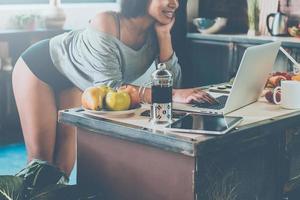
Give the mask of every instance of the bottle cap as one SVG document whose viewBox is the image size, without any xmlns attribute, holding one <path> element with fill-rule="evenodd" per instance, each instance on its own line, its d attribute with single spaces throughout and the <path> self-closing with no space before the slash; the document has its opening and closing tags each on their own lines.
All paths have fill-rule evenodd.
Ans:
<svg viewBox="0 0 300 200">
<path fill-rule="evenodd" d="M 167 68 L 165 63 L 159 63 L 158 65 L 158 69 L 161 70 L 166 69 Z"/>
<path fill-rule="evenodd" d="M 162 63 L 159 63 L 157 67 L 158 69 L 153 72 L 152 75 L 152 79 L 163 78 L 172 78 L 172 74 L 168 69 L 167 71 L 166 64 Z"/>
</svg>

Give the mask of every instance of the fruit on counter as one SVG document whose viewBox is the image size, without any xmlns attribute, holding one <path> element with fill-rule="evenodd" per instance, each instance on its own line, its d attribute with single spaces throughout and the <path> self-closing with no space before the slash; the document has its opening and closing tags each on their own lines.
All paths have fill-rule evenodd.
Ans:
<svg viewBox="0 0 300 200">
<path fill-rule="evenodd" d="M 139 103 L 139 100 L 137 100 L 138 96 L 138 91 L 136 91 L 136 96 L 132 95 L 134 100 L 133 104 L 131 102 L 131 97 L 130 95 L 135 88 L 134 87 L 125 89 L 120 89 L 117 91 L 107 86 L 103 85 L 99 85 L 99 86 L 90 87 L 86 89 L 83 93 L 81 98 L 82 104 L 83 107 L 87 109 L 94 110 L 100 110 L 104 108 L 105 108 L 112 111 L 119 111 L 128 110 L 132 104 L 135 105 L 135 102 Z"/>
<path fill-rule="evenodd" d="M 133 86 L 129 85 L 125 85 L 121 87 L 117 90 L 119 91 L 123 91 L 127 92 L 130 96 L 131 101 L 130 108 L 135 108 L 139 105 L 140 101 L 138 90 L 139 89 L 137 89 Z"/>
<path fill-rule="evenodd" d="M 288 28 L 288 32 L 291 36 L 296 37 L 300 37 L 300 27 L 298 26 L 299 27 L 293 26 Z"/>
<path fill-rule="evenodd" d="M 83 93 L 81 97 L 81 102 L 83 107 L 92 110 L 101 110 L 103 107 L 103 97 L 104 99 L 103 92 L 96 87 L 88 87 Z"/>
<path fill-rule="evenodd" d="M 297 74 L 285 72 L 274 72 L 276 73 L 272 73 L 270 77 L 269 77 L 265 87 L 265 91 L 268 90 L 265 94 L 265 97 L 268 102 L 273 103 L 274 103 L 273 96 L 273 91 L 275 87 L 280 86 L 282 80 L 295 80 L 300 81 L 300 74 Z M 276 94 L 276 100 L 279 101 L 281 96 L 281 93 L 279 92 L 277 93 Z"/>
<path fill-rule="evenodd" d="M 275 91 L 272 90 L 268 90 L 270 91 L 266 92 L 265 96 L 266 100 L 270 103 L 273 103 L 274 105 L 273 92 Z M 276 100 L 279 102 L 281 98 L 281 93 L 278 91 L 276 94 Z"/>
<path fill-rule="evenodd" d="M 274 76 L 272 76 L 270 77 L 268 82 L 274 87 L 275 87 L 279 86 L 282 80 L 287 80 L 284 76 L 278 75 Z"/>
<path fill-rule="evenodd" d="M 103 96 L 103 99 L 109 91 L 114 91 L 111 87 L 104 85 L 96 85 L 98 86 L 94 86 L 98 88 Z"/>
<path fill-rule="evenodd" d="M 99 86 L 95 86 L 87 88 L 83 93 L 81 98 L 82 106 L 85 108 L 92 110 L 101 110 L 104 106 L 105 99 L 106 95 L 109 91 L 114 91 L 113 89 L 105 85 L 97 85 Z"/>
<path fill-rule="evenodd" d="M 120 111 L 127 110 L 130 108 L 131 102 L 130 95 L 125 91 L 109 91 L 106 96 L 105 100 L 106 106 L 106 108 L 112 111 Z"/>
<path fill-rule="evenodd" d="M 269 83 L 269 81 L 267 81 L 267 85 L 266 83 L 265 88 L 274 88 L 273 84 Z"/>
<path fill-rule="evenodd" d="M 291 74 L 287 72 L 277 72 L 273 73 L 273 76 L 277 76 L 278 75 L 283 76 L 287 79 L 285 80 L 291 80 L 292 74 Z"/>
<path fill-rule="evenodd" d="M 268 90 L 270 91 L 266 92 L 265 97 L 268 102 L 273 103 L 274 103 L 273 100 L 273 91 L 272 90 Z"/>
<path fill-rule="evenodd" d="M 266 85 L 267 88 L 273 88 L 279 86 L 282 80 L 291 80 L 292 76 L 290 73 L 286 72 L 276 72 L 270 75 L 272 76 L 269 77 L 267 82 Z"/>
<path fill-rule="evenodd" d="M 293 80 L 300 81 L 300 74 L 292 76 L 291 80 Z"/>
</svg>

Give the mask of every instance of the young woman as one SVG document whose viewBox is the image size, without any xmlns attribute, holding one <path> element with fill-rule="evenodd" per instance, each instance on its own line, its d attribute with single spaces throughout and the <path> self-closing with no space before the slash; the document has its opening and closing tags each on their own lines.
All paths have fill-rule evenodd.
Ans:
<svg viewBox="0 0 300 200">
<path fill-rule="evenodd" d="M 72 31 L 38 43 L 26 50 L 19 59 L 14 69 L 13 76 L 13 88 L 20 118 L 29 160 L 34 160 L 34 166 L 45 163 L 56 166 L 68 177 L 73 167 L 75 159 L 75 134 L 73 128 L 57 123 L 57 110 L 80 105 L 80 97 L 83 90 L 93 85 L 102 84 L 117 87 L 131 83 L 146 71 L 154 61 L 166 63 L 169 70 L 173 73 L 175 88 L 180 87 L 181 77 L 181 69 L 172 45 L 170 32 L 175 21 L 175 12 L 179 5 L 179 0 L 121 0 L 121 12 L 106 12 L 98 14 L 90 23 L 89 27 L 84 30 Z M 205 101 L 212 102 L 213 100 L 208 94 L 198 89 L 173 89 L 173 101 L 187 103 L 194 101 Z M 25 177 L 29 174 L 32 163 L 20 174 Z M 145 93 L 146 99 L 150 100 L 151 92 L 149 88 Z M 134 88 L 133 92 L 137 92 L 137 86 L 129 85 Z"/>
</svg>

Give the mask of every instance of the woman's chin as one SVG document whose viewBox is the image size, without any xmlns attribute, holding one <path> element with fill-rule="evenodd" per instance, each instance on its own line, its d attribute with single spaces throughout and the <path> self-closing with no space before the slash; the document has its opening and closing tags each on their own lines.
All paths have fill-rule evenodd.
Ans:
<svg viewBox="0 0 300 200">
<path fill-rule="evenodd" d="M 169 18 L 165 18 L 165 19 L 156 20 L 162 25 L 166 25 L 171 23 L 172 21 L 173 20 Z"/>
</svg>

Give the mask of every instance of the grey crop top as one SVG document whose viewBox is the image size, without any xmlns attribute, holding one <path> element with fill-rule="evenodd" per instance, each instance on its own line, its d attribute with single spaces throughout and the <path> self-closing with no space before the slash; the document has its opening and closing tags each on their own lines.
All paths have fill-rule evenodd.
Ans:
<svg viewBox="0 0 300 200">
<path fill-rule="evenodd" d="M 153 34 L 149 34 L 144 45 L 140 49 L 135 50 L 126 45 L 117 38 L 111 35 L 96 30 L 89 25 L 86 29 L 80 30 L 76 30 L 56 36 L 50 40 L 50 56 L 56 68 L 65 76 L 78 87 L 83 90 L 90 86 L 104 84 L 113 87 L 118 87 L 125 83 L 130 83 L 137 79 L 147 71 L 147 70 L 155 61 L 159 52 L 157 42 Z M 179 87 L 181 80 L 181 69 L 175 53 L 174 53 L 168 62 L 166 62 L 168 69 L 173 73 L 174 83 L 174 87 Z"/>
</svg>

